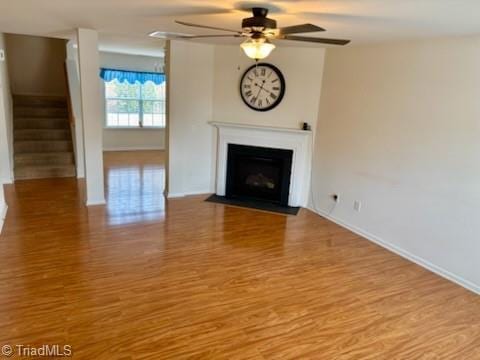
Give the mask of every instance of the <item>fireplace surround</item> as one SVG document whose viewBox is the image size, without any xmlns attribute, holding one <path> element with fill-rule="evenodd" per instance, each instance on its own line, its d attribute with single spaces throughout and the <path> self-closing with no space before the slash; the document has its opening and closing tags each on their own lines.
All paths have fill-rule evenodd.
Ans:
<svg viewBox="0 0 480 360">
<path fill-rule="evenodd" d="M 291 155 L 291 161 L 287 200 L 286 201 L 287 205 L 291 207 L 306 207 L 308 204 L 308 194 L 310 183 L 311 155 L 311 150 L 312 132 L 308 130 L 274 127 L 268 127 L 251 125 L 220 122 L 212 122 L 211 125 L 218 129 L 216 141 L 217 148 L 216 157 L 216 196 L 227 197 L 228 159 L 230 145 L 240 145 L 278 150 L 288 150 Z M 263 181 L 265 184 L 266 179 L 254 179 L 250 181 Z M 285 203 L 285 197 L 281 200 Z"/>
</svg>

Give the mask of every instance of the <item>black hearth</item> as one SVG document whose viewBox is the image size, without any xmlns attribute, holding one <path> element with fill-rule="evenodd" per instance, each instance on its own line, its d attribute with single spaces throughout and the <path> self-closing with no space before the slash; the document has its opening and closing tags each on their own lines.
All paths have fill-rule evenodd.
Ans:
<svg viewBox="0 0 480 360">
<path fill-rule="evenodd" d="M 226 198 L 240 200 L 244 200 L 250 202 L 266 202 L 287 207 L 288 203 L 293 150 L 278 149 L 262 147 L 228 144 L 228 151 L 226 187 Z"/>
</svg>

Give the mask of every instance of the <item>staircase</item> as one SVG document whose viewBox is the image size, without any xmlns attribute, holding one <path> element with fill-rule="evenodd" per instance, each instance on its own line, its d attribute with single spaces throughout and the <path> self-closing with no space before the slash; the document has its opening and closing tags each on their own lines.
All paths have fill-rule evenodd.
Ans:
<svg viewBox="0 0 480 360">
<path fill-rule="evenodd" d="M 14 130 L 14 171 L 16 180 L 58 177 L 75 177 L 75 169 L 73 147 L 68 116 L 67 98 L 56 97 L 13 95 Z"/>
</svg>

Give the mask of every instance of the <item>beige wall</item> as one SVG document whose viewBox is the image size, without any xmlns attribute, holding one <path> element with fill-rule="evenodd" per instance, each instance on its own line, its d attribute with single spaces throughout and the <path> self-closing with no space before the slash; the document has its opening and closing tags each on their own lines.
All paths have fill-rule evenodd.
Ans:
<svg viewBox="0 0 480 360">
<path fill-rule="evenodd" d="M 238 45 L 233 46 L 215 46 L 215 75 L 213 109 L 213 120 L 220 122 L 229 122 L 265 126 L 270 126 L 290 128 L 299 128 L 303 122 L 309 122 L 314 128 L 317 122 L 325 50 L 320 48 L 293 48 L 277 47 L 265 62 L 275 65 L 282 71 L 286 82 L 286 91 L 283 101 L 275 108 L 266 112 L 255 111 L 246 106 L 240 97 L 239 84 L 241 77 L 246 69 L 255 63 L 242 53 Z"/>
<path fill-rule="evenodd" d="M 324 49 L 295 49 L 296 56 L 292 57 L 291 49 L 277 48 L 269 61 L 280 68 L 286 79 L 287 88 L 285 96 L 281 104 L 270 112 L 256 112 L 247 107 L 241 99 L 239 92 L 239 82 L 242 74 L 253 62 L 241 54 L 238 46 L 219 46 L 172 41 L 170 51 L 170 67 L 169 82 L 170 87 L 169 154 L 169 196 L 177 196 L 187 194 L 213 192 L 216 156 L 215 139 L 215 129 L 207 123 L 212 121 L 292 128 L 299 128 L 303 122 L 309 122 L 314 128 L 317 122 L 323 67 Z"/>
<path fill-rule="evenodd" d="M 0 49 L 4 54 L 6 58 L 0 59 L 0 232 L 1 232 L 6 214 L 7 206 L 4 195 L 4 189 L 3 184 L 12 182 L 13 177 L 12 176 L 12 121 L 11 98 L 7 68 L 4 33 L 0 33 Z"/>
<path fill-rule="evenodd" d="M 212 182 L 213 127 L 207 123 L 212 120 L 212 109 L 214 66 L 214 45 L 209 45 L 178 41 L 171 41 L 169 52 L 169 70 L 168 74 L 169 88 L 168 104 L 169 118 L 167 127 L 169 139 L 168 152 L 168 197 L 180 196 L 188 194 L 212 192 L 213 186 Z"/>
<path fill-rule="evenodd" d="M 13 136 L 12 103 L 7 65 L 10 56 L 6 50 L 5 36 L 0 32 L 0 49 L 4 54 L 4 59 L 0 61 L 0 184 L 9 183 L 13 182 Z M 1 204 L 0 206 L 0 214 L 1 212 Z"/>
<path fill-rule="evenodd" d="M 11 90 L 15 94 L 61 95 L 66 95 L 66 84 L 64 70 L 64 65 L 66 57 L 66 44 L 65 40 L 40 37 L 8 34 L 6 37 Z"/>
<path fill-rule="evenodd" d="M 465 37 L 371 46 L 364 46 L 327 50 L 314 164 L 313 189 L 316 207 L 323 214 L 331 213 L 332 218 L 410 258 L 476 291 L 480 291 L 480 272 L 478 267 L 480 252 L 480 105 L 480 37 Z M 340 194 L 340 201 L 335 209 L 331 194 Z M 361 212 L 354 210 L 354 201 L 361 201 Z"/>
<path fill-rule="evenodd" d="M 103 149 L 106 151 L 120 151 L 143 150 L 165 150 L 165 129 L 150 129 L 146 128 L 138 129 L 109 129 L 103 128 Z"/>
</svg>

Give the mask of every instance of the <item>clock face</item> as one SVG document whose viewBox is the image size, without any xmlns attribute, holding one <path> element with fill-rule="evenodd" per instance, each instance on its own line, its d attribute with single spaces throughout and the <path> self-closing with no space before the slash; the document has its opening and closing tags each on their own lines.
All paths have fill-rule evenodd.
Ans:
<svg viewBox="0 0 480 360">
<path fill-rule="evenodd" d="M 252 109 L 258 111 L 267 111 L 272 109 L 278 105 L 282 100 L 285 92 L 285 81 L 283 76 L 279 69 L 270 64 L 261 63 L 252 66 L 248 69 L 246 71 L 242 77 L 240 84 L 240 90 L 241 96 L 246 105 Z"/>
</svg>

